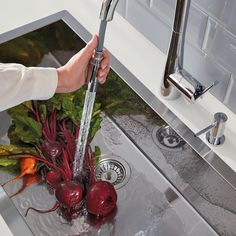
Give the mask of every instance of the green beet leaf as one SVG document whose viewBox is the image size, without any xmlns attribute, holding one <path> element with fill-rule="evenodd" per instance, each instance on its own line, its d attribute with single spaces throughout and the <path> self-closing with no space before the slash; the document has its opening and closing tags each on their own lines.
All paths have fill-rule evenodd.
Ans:
<svg viewBox="0 0 236 236">
<path fill-rule="evenodd" d="M 18 164 L 18 160 L 14 159 L 10 158 L 12 159 L 6 158 L 0 158 L 0 166 L 4 167 L 17 165 Z"/>
<path fill-rule="evenodd" d="M 13 145 L 0 145 L 0 158 L 3 157 L 9 156 L 11 155 L 15 155 L 23 153 L 33 153 L 35 152 L 35 148 L 33 147 L 25 147 Z"/>
<path fill-rule="evenodd" d="M 38 143 L 42 135 L 42 130 L 41 132 L 42 127 L 43 126 L 32 118 L 27 116 L 22 116 L 18 115 L 20 116 L 15 117 L 13 123 L 14 121 L 15 129 L 15 134 L 19 137 L 22 142 L 31 144 Z"/>
<path fill-rule="evenodd" d="M 94 157 L 94 166 L 96 167 L 98 164 L 100 159 L 101 153 L 101 148 L 100 150 L 99 146 L 95 146 Z"/>
<path fill-rule="evenodd" d="M 90 129 L 89 133 L 88 142 L 91 142 L 94 137 L 96 133 L 100 128 L 101 122 L 102 122 L 102 118 L 100 116 L 96 116 L 96 117 L 92 119 L 90 125 Z"/>
</svg>

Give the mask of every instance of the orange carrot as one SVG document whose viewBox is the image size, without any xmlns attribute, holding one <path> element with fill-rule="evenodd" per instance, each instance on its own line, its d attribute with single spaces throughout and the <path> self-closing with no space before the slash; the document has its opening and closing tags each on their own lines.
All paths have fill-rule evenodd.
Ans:
<svg viewBox="0 0 236 236">
<path fill-rule="evenodd" d="M 16 177 L 10 180 L 3 184 L 1 185 L 3 186 L 7 184 L 11 183 L 19 179 L 28 174 L 32 174 L 31 175 L 35 174 L 37 170 L 36 167 L 38 161 L 34 158 L 29 156 L 26 157 L 21 159 L 20 163 L 21 169 L 21 174 Z"/>
<path fill-rule="evenodd" d="M 33 184 L 37 184 L 39 183 L 41 178 L 39 177 L 41 176 L 35 175 L 27 175 L 23 177 L 23 184 L 22 186 L 17 192 L 10 196 L 10 198 L 11 198 L 23 192 L 25 189 L 26 188 L 31 185 Z"/>
</svg>

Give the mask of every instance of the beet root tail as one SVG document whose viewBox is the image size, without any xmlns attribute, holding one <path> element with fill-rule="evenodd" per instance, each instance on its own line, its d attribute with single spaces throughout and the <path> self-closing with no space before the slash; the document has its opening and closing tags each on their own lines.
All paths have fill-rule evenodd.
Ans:
<svg viewBox="0 0 236 236">
<path fill-rule="evenodd" d="M 54 211 L 58 209 L 60 205 L 59 202 L 56 202 L 54 206 L 52 208 L 44 210 L 40 209 L 38 209 L 31 207 L 28 208 L 25 214 L 25 217 L 27 217 L 29 210 L 33 210 L 39 213 L 44 213 L 42 214 L 46 213 L 49 213 Z"/>
</svg>

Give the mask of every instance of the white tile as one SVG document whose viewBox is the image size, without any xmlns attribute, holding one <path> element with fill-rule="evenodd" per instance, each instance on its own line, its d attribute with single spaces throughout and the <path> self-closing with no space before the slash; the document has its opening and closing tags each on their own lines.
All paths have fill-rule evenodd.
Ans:
<svg viewBox="0 0 236 236">
<path fill-rule="evenodd" d="M 230 78 L 230 74 L 222 67 L 216 63 L 210 58 L 201 51 L 193 46 L 187 42 L 185 47 L 184 62 L 184 69 L 188 72 L 205 86 L 210 86 L 213 82 L 217 80 L 219 84 L 212 88 L 210 91 L 213 95 L 221 101 L 223 101 L 228 87 L 228 83 Z"/>
<path fill-rule="evenodd" d="M 236 26 L 235 21 L 236 5 L 236 1 L 234 0 L 228 0 L 226 5 L 224 9 L 224 12 L 221 18 L 221 20 L 228 29 L 235 35 L 236 35 Z"/>
<path fill-rule="evenodd" d="M 235 64 L 236 60 L 236 26 L 235 22 L 236 0 L 193 0 L 190 7 L 189 17 L 187 25 L 184 68 L 205 86 L 209 86 L 217 79 L 220 83 L 211 90 L 211 93 L 222 102 L 228 97 L 230 99 L 225 103 L 234 110 L 231 97 L 235 97 L 229 94 L 228 88 L 230 79 L 231 72 L 236 76 L 236 68 Z M 163 52 L 167 53 L 173 23 L 176 0 L 126 0 L 127 5 L 126 14 L 126 19 L 139 31 L 144 35 Z M 236 86 L 233 86 L 231 94 L 236 91 Z"/>
<path fill-rule="evenodd" d="M 125 17 L 126 13 L 126 0 L 121 0 L 120 2 L 119 0 L 116 8 L 116 10 L 121 16 Z"/>
<path fill-rule="evenodd" d="M 169 44 L 170 37 L 170 33 L 171 31 L 169 26 L 160 19 L 158 15 L 153 14 L 153 13 L 150 8 L 147 0 L 146 1 L 136 0 L 129 0 L 128 2 L 127 15 L 127 20 L 139 31 L 144 35 L 153 43 L 163 52 L 166 52 Z"/>
<path fill-rule="evenodd" d="M 187 26 L 186 37 L 190 42 L 199 48 L 202 48 L 203 41 L 205 36 L 205 33 L 207 25 L 208 20 L 208 16 L 193 5 L 191 5 L 189 15 Z"/>
<path fill-rule="evenodd" d="M 190 10 L 188 19 L 186 36 L 189 41 L 197 46 L 201 48 L 203 41 L 206 27 L 207 23 L 208 17 L 205 13 L 195 6 L 195 5 L 191 4 L 190 6 Z M 153 5 L 152 3 L 151 7 L 156 14 L 162 19 L 172 28 L 174 17 L 176 2 L 175 0 L 153 0 Z"/>
<path fill-rule="evenodd" d="M 210 31 L 209 36 L 207 40 L 205 51 L 206 53 L 212 57 L 214 57 L 217 62 L 222 65 L 228 70 L 235 74 L 236 74 L 236 65 L 235 67 L 236 61 L 236 37 L 220 25 L 215 22 L 212 20 L 209 21 L 210 25 Z"/>
<path fill-rule="evenodd" d="M 219 19 L 222 15 L 224 13 L 225 5 L 227 4 L 228 0 L 194 0 L 193 2 L 209 14 Z"/>
<path fill-rule="evenodd" d="M 194 0 L 193 2 L 198 6 L 204 11 L 212 17 L 218 22 L 228 29 L 233 33 L 236 34 L 235 14 L 236 8 L 236 1 L 234 0 Z"/>
<path fill-rule="evenodd" d="M 176 2 L 175 0 L 153 0 L 151 5 L 151 9 L 158 15 L 170 26 L 172 26 L 174 18 L 174 14 Z"/>
<path fill-rule="evenodd" d="M 229 89 L 229 96 L 225 104 L 235 113 L 236 113 L 236 76 L 232 76 L 230 85 L 228 89 Z"/>
</svg>

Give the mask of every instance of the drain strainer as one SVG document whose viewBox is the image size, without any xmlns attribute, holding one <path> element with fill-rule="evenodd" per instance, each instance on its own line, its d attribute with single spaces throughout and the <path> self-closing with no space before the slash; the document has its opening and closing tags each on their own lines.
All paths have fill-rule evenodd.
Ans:
<svg viewBox="0 0 236 236">
<path fill-rule="evenodd" d="M 170 150 L 175 150 L 182 147 L 185 143 L 185 141 L 169 126 L 162 126 L 162 127 L 154 129 L 152 135 L 153 140 L 159 147 L 164 148 Z"/>
<path fill-rule="evenodd" d="M 127 162 L 119 157 L 111 156 L 108 157 L 101 160 L 100 160 L 95 170 L 97 180 L 104 180 L 109 182 L 113 184 L 116 190 L 117 189 L 118 189 L 125 185 L 128 181 L 130 177 L 130 167 Z"/>
</svg>

